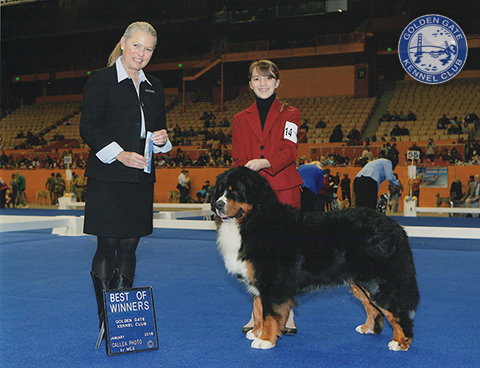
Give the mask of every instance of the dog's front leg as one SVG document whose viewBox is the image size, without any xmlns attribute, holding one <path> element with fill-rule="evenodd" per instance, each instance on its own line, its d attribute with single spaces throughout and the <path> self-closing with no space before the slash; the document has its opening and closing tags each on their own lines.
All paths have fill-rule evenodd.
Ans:
<svg viewBox="0 0 480 368">
<path fill-rule="evenodd" d="M 284 325 L 290 311 L 291 307 L 291 303 L 287 302 L 280 305 L 278 305 L 273 308 L 273 312 L 268 312 L 264 314 L 263 319 L 263 327 L 261 335 L 257 339 L 253 341 L 251 347 L 259 349 L 268 349 L 273 348 L 276 344 L 277 339 L 281 334 L 281 329 Z M 271 310 L 269 307 L 265 310 Z"/>
<path fill-rule="evenodd" d="M 252 340 L 254 340 L 258 338 L 262 334 L 263 326 L 263 308 L 262 304 L 261 299 L 260 297 L 254 297 L 253 300 L 253 314 L 254 326 L 252 330 L 248 331 L 246 335 L 247 339 Z"/>
</svg>

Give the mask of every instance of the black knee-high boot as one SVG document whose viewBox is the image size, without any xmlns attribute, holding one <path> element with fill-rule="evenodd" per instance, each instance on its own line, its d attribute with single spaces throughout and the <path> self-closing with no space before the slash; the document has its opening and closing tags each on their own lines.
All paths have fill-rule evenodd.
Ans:
<svg viewBox="0 0 480 368">
<path fill-rule="evenodd" d="M 90 272 L 94 286 L 96 297 L 98 310 L 99 322 L 99 330 L 105 329 L 105 313 L 103 297 L 103 290 L 107 290 L 111 288 L 110 284 L 113 279 L 113 275 L 109 281 L 99 278 L 92 270 Z M 103 333 L 98 339 L 96 348 L 98 349 L 99 343 L 104 338 Z"/>
<path fill-rule="evenodd" d="M 115 268 L 114 271 L 114 275 L 110 283 L 110 288 L 113 289 L 121 289 L 130 288 L 133 286 L 133 282 L 134 276 L 131 279 L 125 275 L 117 268 Z"/>
</svg>

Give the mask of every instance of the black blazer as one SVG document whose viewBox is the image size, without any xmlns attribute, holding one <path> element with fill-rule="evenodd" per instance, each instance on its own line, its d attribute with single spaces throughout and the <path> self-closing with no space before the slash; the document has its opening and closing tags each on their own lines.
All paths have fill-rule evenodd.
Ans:
<svg viewBox="0 0 480 368">
<path fill-rule="evenodd" d="M 112 66 L 92 72 L 84 88 L 83 106 L 80 124 L 80 135 L 91 149 L 88 159 L 85 176 L 105 181 L 120 182 L 138 182 L 141 170 L 127 167 L 118 161 L 108 164 L 104 164 L 97 158 L 96 153 L 114 141 L 118 143 L 125 151 L 136 152 L 143 155 L 143 146 L 140 139 L 141 127 L 141 115 L 140 104 L 142 104 L 145 118 L 146 130 L 152 132 L 166 128 L 166 119 L 163 87 L 160 81 L 151 75 L 145 75 L 152 85 L 147 82 L 141 82 L 139 98 L 132 80 L 127 78 L 118 84 L 116 66 Z M 155 170 L 151 170 L 150 180 L 155 182 Z"/>
</svg>

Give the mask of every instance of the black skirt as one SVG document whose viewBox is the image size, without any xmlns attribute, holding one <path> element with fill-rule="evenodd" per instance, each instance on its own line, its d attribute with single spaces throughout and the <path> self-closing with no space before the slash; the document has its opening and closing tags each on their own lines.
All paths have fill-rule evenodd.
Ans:
<svg viewBox="0 0 480 368">
<path fill-rule="evenodd" d="M 140 183 L 109 182 L 88 178 L 85 210 L 84 233 L 98 236 L 118 238 L 132 238 L 145 236 L 151 234 L 153 230 L 153 213 L 154 183 L 148 180 L 148 175 L 140 172 Z"/>
</svg>

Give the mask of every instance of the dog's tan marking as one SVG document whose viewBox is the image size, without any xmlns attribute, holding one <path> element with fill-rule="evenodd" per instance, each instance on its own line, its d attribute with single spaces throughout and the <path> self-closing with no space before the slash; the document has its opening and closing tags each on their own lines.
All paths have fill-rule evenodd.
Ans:
<svg viewBox="0 0 480 368">
<path fill-rule="evenodd" d="M 237 222 L 240 223 L 243 219 L 251 211 L 252 207 L 246 203 L 239 202 L 228 199 L 227 202 L 225 214 L 230 217 L 234 217 L 241 209 L 245 212 L 243 214 L 239 219 L 238 217 Z"/>
<path fill-rule="evenodd" d="M 254 326 L 252 330 L 253 335 L 257 338 L 262 334 L 263 328 L 263 308 L 260 297 L 254 297 L 253 302 L 253 310 Z"/>
<path fill-rule="evenodd" d="M 264 320 L 262 333 L 259 338 L 261 340 L 270 342 L 272 346 L 270 347 L 274 347 L 278 336 L 281 336 L 281 325 L 278 319 L 271 315 L 267 315 Z"/>
<path fill-rule="evenodd" d="M 255 274 L 255 270 L 252 263 L 248 261 L 245 262 L 246 270 L 246 274 L 248 281 L 252 284 L 254 284 L 256 281 Z"/>
<path fill-rule="evenodd" d="M 366 311 L 367 318 L 365 323 L 357 327 L 356 331 L 362 334 L 373 334 L 371 333 L 379 334 L 383 328 L 384 322 L 383 317 L 378 309 L 371 304 L 370 297 L 368 291 L 360 289 L 357 285 L 350 285 L 351 293 L 361 301 Z M 378 327 L 379 328 L 375 329 L 375 320 L 379 318 L 382 320 L 378 320 Z"/>
<path fill-rule="evenodd" d="M 393 330 L 393 336 L 392 341 L 388 344 L 389 350 L 395 350 L 399 351 L 400 350 L 407 351 L 412 343 L 412 339 L 406 337 L 402 328 L 399 324 L 397 318 L 393 316 L 393 314 L 387 310 L 381 309 L 382 312 L 388 320 L 392 326 Z"/>
</svg>

